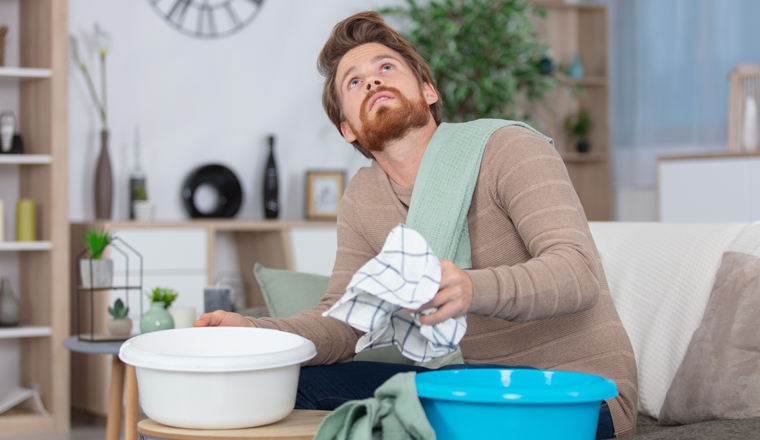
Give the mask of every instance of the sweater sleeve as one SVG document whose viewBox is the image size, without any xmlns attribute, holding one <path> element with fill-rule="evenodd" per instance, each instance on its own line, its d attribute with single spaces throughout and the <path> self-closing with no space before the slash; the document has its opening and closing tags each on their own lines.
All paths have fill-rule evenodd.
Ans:
<svg viewBox="0 0 760 440">
<path fill-rule="evenodd" d="M 530 257 L 518 264 L 476 269 L 468 272 L 473 280 L 473 302 L 468 313 L 514 321 L 525 322 L 558 317 L 591 309 L 597 304 L 601 289 L 595 254 L 588 233 L 588 223 L 564 163 L 554 147 L 536 134 L 519 127 L 507 127 L 497 131 L 488 142 L 477 185 L 487 185 L 487 192 L 492 202 L 511 220 Z"/>
<path fill-rule="evenodd" d="M 315 307 L 288 318 L 249 318 L 257 327 L 276 329 L 297 334 L 310 340 L 316 345 L 317 356 L 305 364 L 308 365 L 323 365 L 351 361 L 355 353 L 355 345 L 362 333 L 343 322 L 330 317 L 323 317 L 322 313 L 330 308 L 345 292 L 346 287 L 354 273 L 367 261 L 376 256 L 371 247 L 356 228 L 360 224 L 356 221 L 354 194 L 350 184 L 340 202 L 337 225 L 338 245 L 336 260 L 326 293 Z"/>
</svg>

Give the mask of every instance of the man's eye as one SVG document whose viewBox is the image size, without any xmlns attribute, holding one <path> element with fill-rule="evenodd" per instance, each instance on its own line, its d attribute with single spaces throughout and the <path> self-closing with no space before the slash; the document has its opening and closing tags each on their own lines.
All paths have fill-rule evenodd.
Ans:
<svg viewBox="0 0 760 440">
<path fill-rule="evenodd" d="M 354 79 L 349 82 L 348 87 L 351 88 L 358 84 L 359 82 L 359 80 L 358 79 Z"/>
<path fill-rule="evenodd" d="M 384 71 L 390 70 L 394 68 L 393 67 L 391 64 L 386 64 L 382 66 L 381 70 Z"/>
</svg>

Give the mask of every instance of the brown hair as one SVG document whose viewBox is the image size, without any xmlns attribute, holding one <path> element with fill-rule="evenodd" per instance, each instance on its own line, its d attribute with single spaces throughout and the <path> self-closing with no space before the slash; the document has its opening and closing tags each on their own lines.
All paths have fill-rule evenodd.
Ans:
<svg viewBox="0 0 760 440">
<path fill-rule="evenodd" d="M 430 70 L 426 62 L 417 52 L 413 45 L 401 37 L 394 29 L 387 25 L 378 13 L 373 11 L 366 11 L 354 15 L 342 21 L 335 26 L 331 35 L 320 53 L 317 64 L 318 70 L 325 79 L 322 98 L 323 106 L 329 118 L 341 133 L 340 123 L 346 119 L 341 106 L 336 83 L 337 70 L 340 61 L 347 52 L 361 45 L 371 43 L 379 43 L 401 54 L 410 67 L 420 84 L 429 83 L 435 88 L 435 83 Z M 441 124 L 441 102 L 440 94 L 436 88 L 439 99 L 428 107 L 437 125 Z M 372 158 L 371 153 L 360 145 L 357 141 L 353 141 L 354 147 L 366 157 Z"/>
</svg>

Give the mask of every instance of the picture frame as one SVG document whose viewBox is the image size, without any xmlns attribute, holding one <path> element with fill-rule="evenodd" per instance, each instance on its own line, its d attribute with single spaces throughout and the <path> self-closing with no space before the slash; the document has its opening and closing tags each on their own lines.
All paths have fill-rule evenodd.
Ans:
<svg viewBox="0 0 760 440">
<path fill-rule="evenodd" d="M 306 176 L 306 190 L 305 194 L 306 204 L 305 214 L 307 219 L 336 219 L 338 211 L 339 204 L 343 194 L 345 186 L 345 171 L 307 171 Z"/>
</svg>

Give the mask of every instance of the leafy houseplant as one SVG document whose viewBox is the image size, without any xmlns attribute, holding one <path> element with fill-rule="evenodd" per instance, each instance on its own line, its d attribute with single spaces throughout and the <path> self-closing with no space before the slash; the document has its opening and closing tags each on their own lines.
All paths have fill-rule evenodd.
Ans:
<svg viewBox="0 0 760 440">
<path fill-rule="evenodd" d="M 177 298 L 178 294 L 175 290 L 170 288 L 166 288 L 156 287 L 149 295 L 149 297 L 153 303 L 158 302 L 163 302 L 164 308 L 168 308 L 175 299 Z"/>
<path fill-rule="evenodd" d="M 579 153 L 585 153 L 589 151 L 590 147 L 588 140 L 588 137 L 593 127 L 593 120 L 590 114 L 585 108 L 581 108 L 574 114 L 569 115 L 565 120 L 565 128 L 569 136 L 577 141 L 577 149 Z"/>
<path fill-rule="evenodd" d="M 114 239 L 110 232 L 105 229 L 99 224 L 95 227 L 88 228 L 83 235 L 83 243 L 88 248 L 91 259 L 84 259 L 80 261 L 80 271 L 82 279 L 82 285 L 87 288 L 99 288 L 111 286 L 113 278 L 113 261 L 109 259 L 102 259 L 102 254 L 106 248 Z"/>
<path fill-rule="evenodd" d="M 529 115 L 519 112 L 522 104 L 543 100 L 546 94 L 558 85 L 557 79 L 545 73 L 540 61 L 547 58 L 547 47 L 540 39 L 534 28 L 532 16 L 545 17 L 545 11 L 522 0 L 432 0 L 420 6 L 415 0 L 407 0 L 408 8 L 383 8 L 380 13 L 408 18 L 412 27 L 403 36 L 414 45 L 430 67 L 443 101 L 442 111 L 444 121 L 457 122 L 483 118 L 530 119 Z"/>
<path fill-rule="evenodd" d="M 112 318 L 108 321 L 107 326 L 109 334 L 116 336 L 122 336 L 130 334 L 132 327 L 132 320 L 128 318 L 129 307 L 125 307 L 121 299 L 119 297 L 115 302 L 113 307 L 109 307 L 108 311 Z"/>
</svg>

